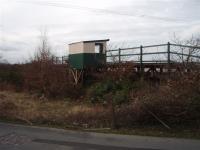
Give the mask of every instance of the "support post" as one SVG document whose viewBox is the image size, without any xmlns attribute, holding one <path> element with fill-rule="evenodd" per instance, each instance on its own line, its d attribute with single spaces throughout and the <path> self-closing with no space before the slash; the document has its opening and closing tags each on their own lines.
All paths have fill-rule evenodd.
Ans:
<svg viewBox="0 0 200 150">
<path fill-rule="evenodd" d="M 56 57 L 56 64 L 58 64 L 58 57 Z"/>
<path fill-rule="evenodd" d="M 81 70 L 71 69 L 71 73 L 72 73 L 75 85 L 77 85 L 80 81 L 82 84 L 83 76 L 83 70 Z"/>
<path fill-rule="evenodd" d="M 170 42 L 168 42 L 167 46 L 167 50 L 168 58 L 167 56 L 168 60 L 168 65 L 170 65 L 170 60 L 171 62 L 170 57 Z"/>
<path fill-rule="evenodd" d="M 118 53 L 119 57 L 119 64 L 121 61 L 121 50 L 120 47 L 118 52 L 120 53 Z"/>
<path fill-rule="evenodd" d="M 140 70 L 141 74 L 143 74 L 143 70 L 144 72 L 143 67 L 143 46 L 141 44 L 140 49 Z"/>
<path fill-rule="evenodd" d="M 51 59 L 52 63 L 53 65 L 54 63 L 54 57 L 53 55 Z"/>
<path fill-rule="evenodd" d="M 167 45 L 167 56 L 168 54 L 167 58 L 168 68 L 168 72 L 169 76 L 170 74 L 171 69 L 170 71 L 171 64 L 170 66 L 171 63 L 170 54 L 170 42 L 168 42 Z"/>
</svg>

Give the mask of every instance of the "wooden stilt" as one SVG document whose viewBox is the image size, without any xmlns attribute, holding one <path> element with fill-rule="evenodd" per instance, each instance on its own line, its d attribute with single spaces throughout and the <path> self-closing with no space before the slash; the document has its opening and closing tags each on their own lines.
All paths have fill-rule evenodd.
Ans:
<svg viewBox="0 0 200 150">
<path fill-rule="evenodd" d="M 83 75 L 83 70 L 81 70 L 71 69 L 71 73 L 72 73 L 75 85 L 77 85 L 81 79 L 82 80 L 84 79 L 80 77 Z"/>
</svg>

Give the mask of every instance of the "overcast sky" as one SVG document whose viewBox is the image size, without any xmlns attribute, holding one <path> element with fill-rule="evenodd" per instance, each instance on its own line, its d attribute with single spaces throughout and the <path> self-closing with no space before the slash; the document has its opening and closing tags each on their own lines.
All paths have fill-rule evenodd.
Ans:
<svg viewBox="0 0 200 150">
<path fill-rule="evenodd" d="M 109 38 L 111 43 L 117 44 L 123 46 L 133 46 L 165 43 L 169 41 L 174 33 L 175 33 L 183 38 L 187 38 L 194 34 L 198 34 L 200 31 L 200 0 L 53 0 L 0 0 L 0 54 L 5 59 L 12 63 L 22 62 L 30 57 L 34 52 L 37 46 L 40 30 L 46 28 L 48 32 L 49 39 L 54 53 L 59 56 L 66 55 L 67 53 L 67 47 L 69 43 L 79 41 Z"/>
</svg>

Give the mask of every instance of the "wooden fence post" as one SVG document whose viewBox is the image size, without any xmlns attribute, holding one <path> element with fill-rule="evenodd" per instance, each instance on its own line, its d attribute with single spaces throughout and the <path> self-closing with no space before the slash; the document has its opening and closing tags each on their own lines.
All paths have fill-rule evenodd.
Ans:
<svg viewBox="0 0 200 150">
<path fill-rule="evenodd" d="M 54 56 L 52 56 L 51 60 L 54 65 Z"/>
<path fill-rule="evenodd" d="M 109 51 L 105 50 L 105 65 L 108 61 L 107 62 L 108 59 L 108 52 Z"/>
<path fill-rule="evenodd" d="M 62 56 L 62 61 L 61 59 L 62 62 L 60 63 L 64 64 L 64 56 Z"/>
<path fill-rule="evenodd" d="M 119 64 L 121 61 L 121 49 L 119 47 L 119 54 L 118 52 L 119 58 Z"/>
<path fill-rule="evenodd" d="M 140 71 L 142 75 L 143 73 L 143 46 L 141 44 L 140 49 Z"/>
<path fill-rule="evenodd" d="M 168 42 L 167 45 L 167 50 L 168 58 L 167 56 L 168 61 L 167 59 L 168 62 L 168 64 L 169 66 L 171 61 L 170 58 L 170 42 Z"/>
<path fill-rule="evenodd" d="M 58 64 L 58 57 L 56 57 L 56 64 Z"/>
<path fill-rule="evenodd" d="M 167 56 L 168 54 L 167 58 L 168 68 L 168 72 L 169 76 L 170 74 L 171 69 L 170 71 L 171 64 L 170 66 L 171 63 L 170 54 L 171 53 L 170 50 L 170 42 L 168 42 L 167 45 Z"/>
</svg>

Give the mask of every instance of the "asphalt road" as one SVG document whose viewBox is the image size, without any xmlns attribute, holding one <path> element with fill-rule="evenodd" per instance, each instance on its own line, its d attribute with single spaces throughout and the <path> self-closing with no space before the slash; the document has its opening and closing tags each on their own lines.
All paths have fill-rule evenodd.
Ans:
<svg viewBox="0 0 200 150">
<path fill-rule="evenodd" d="M 73 131 L 58 129 L 46 128 L 38 127 L 34 127 L 18 125 L 2 123 L 0 123 L 0 150 L 200 150 L 200 140 L 192 140 L 169 138 L 161 138 L 153 137 L 135 136 L 121 135 L 84 132 Z"/>
</svg>

